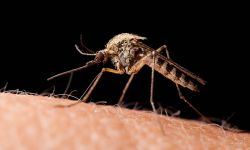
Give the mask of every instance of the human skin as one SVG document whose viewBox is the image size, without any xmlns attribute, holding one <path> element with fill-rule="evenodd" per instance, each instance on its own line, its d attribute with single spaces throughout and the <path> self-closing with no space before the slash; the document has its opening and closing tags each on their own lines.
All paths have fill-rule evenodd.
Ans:
<svg viewBox="0 0 250 150">
<path fill-rule="evenodd" d="M 91 103 L 81 103 L 72 107 L 57 107 L 74 103 L 75 101 L 50 97 L 21 94 L 0 93 L 0 149 L 6 150 L 27 149 L 37 150 L 58 149 L 105 149 L 114 150 L 133 149 L 146 150 L 150 149 L 154 150 L 181 149 L 192 149 L 196 150 L 209 149 L 250 149 L 250 134 L 246 133 L 239 133 L 230 131 L 226 131 L 220 127 L 213 125 L 200 122 L 159 115 L 150 112 L 131 110 L 119 107 L 98 105 Z"/>
</svg>

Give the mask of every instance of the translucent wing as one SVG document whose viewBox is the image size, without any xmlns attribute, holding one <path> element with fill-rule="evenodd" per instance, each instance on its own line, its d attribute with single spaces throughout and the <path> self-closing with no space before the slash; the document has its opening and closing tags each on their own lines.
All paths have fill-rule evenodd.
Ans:
<svg viewBox="0 0 250 150">
<path fill-rule="evenodd" d="M 174 67 L 178 69 L 182 72 L 189 76 L 190 77 L 196 80 L 200 83 L 204 85 L 206 84 L 206 81 L 201 78 L 187 69 L 178 64 L 170 59 L 167 58 L 158 53 L 157 54 L 157 55 L 166 61 L 170 64 L 174 66 Z"/>
<path fill-rule="evenodd" d="M 183 73 L 196 80 L 203 85 L 207 84 L 206 83 L 206 81 L 201 78 L 187 69 L 178 64 L 172 60 L 167 58 L 167 57 L 164 56 L 157 52 L 156 53 L 155 49 L 152 48 L 148 46 L 141 42 L 138 42 L 138 46 L 139 44 L 141 48 L 142 47 L 145 50 L 149 52 L 147 53 L 154 51 L 155 51 L 156 54 L 159 57 L 163 60 L 167 62 L 171 65 L 173 66 Z"/>
</svg>

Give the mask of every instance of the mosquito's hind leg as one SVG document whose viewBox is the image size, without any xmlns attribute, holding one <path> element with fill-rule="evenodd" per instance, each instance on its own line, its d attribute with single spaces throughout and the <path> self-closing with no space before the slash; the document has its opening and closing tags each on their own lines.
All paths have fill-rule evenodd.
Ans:
<svg viewBox="0 0 250 150">
<path fill-rule="evenodd" d="M 203 118 L 201 119 L 208 123 L 211 123 L 210 119 L 209 119 L 206 117 L 196 108 L 185 98 L 181 92 L 178 84 L 176 84 L 176 86 L 178 93 L 180 99 L 181 99 L 186 103 L 198 114 Z"/>
<path fill-rule="evenodd" d="M 176 82 L 176 86 L 179 96 L 180 100 L 181 99 L 191 107 L 196 113 L 200 115 L 205 122 L 212 122 L 206 117 L 197 109 L 185 98 L 181 92 L 178 84 Z M 168 59 L 171 59 L 169 53 L 169 52 L 166 45 L 161 46 L 158 50 L 157 48 L 157 52 L 161 52 L 164 48 L 166 50 L 166 54 Z"/>
<path fill-rule="evenodd" d="M 162 50 L 164 50 L 165 48 L 166 54 L 168 59 L 170 59 L 169 51 L 168 50 L 166 45 L 164 45 L 162 46 L 156 50 L 159 54 Z"/>
</svg>

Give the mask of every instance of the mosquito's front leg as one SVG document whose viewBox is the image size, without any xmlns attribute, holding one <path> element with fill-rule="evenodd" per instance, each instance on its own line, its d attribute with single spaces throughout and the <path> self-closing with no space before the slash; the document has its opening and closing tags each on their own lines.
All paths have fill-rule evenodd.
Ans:
<svg viewBox="0 0 250 150">
<path fill-rule="evenodd" d="M 108 72 L 116 74 L 122 74 L 125 72 L 122 70 L 117 70 L 109 68 L 103 68 L 101 72 L 100 72 L 98 76 L 91 87 L 90 88 L 88 92 L 86 94 L 81 101 L 86 102 L 92 92 L 96 86 L 97 84 L 104 72 Z"/>
<path fill-rule="evenodd" d="M 109 68 L 103 68 L 94 81 L 94 83 L 92 84 L 87 92 L 84 97 L 75 103 L 74 103 L 70 105 L 67 106 L 70 107 L 75 105 L 81 102 L 86 102 L 96 86 L 104 72 L 108 72 L 116 74 L 124 74 L 124 71 L 122 70 L 117 70 Z"/>
</svg>

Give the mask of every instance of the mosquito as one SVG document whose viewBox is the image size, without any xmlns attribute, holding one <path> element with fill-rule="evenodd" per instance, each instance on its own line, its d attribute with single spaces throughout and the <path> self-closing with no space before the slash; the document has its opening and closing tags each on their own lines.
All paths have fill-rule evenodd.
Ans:
<svg viewBox="0 0 250 150">
<path fill-rule="evenodd" d="M 60 76 L 78 71 L 100 63 L 104 63 L 111 60 L 115 68 L 102 68 L 101 72 L 98 74 L 89 87 L 86 91 L 86 94 L 77 102 L 69 106 L 72 106 L 80 102 L 86 102 L 90 96 L 104 72 L 107 72 L 120 75 L 125 74 L 131 75 L 125 86 L 123 90 L 119 99 L 118 104 L 122 103 L 125 95 L 134 77 L 141 69 L 145 65 L 151 67 L 151 74 L 150 97 L 150 101 L 153 111 L 156 112 L 156 110 L 153 99 L 154 91 L 154 75 L 156 71 L 168 79 L 175 83 L 180 99 L 184 100 L 193 110 L 203 118 L 207 118 L 203 114 L 192 105 L 183 95 L 180 90 L 179 86 L 180 86 L 199 93 L 198 84 L 205 85 L 206 81 L 201 78 L 178 64 L 171 59 L 166 45 L 161 46 L 157 49 L 154 49 L 141 42 L 147 38 L 135 34 L 127 33 L 122 33 L 115 36 L 108 42 L 103 50 L 98 51 L 94 54 L 90 53 L 85 53 L 80 50 L 76 44 L 75 46 L 78 52 L 83 55 L 90 56 L 95 56 L 95 58 L 84 65 L 84 66 L 60 73 L 47 79 L 50 80 Z M 165 49 L 166 56 L 161 54 Z"/>
</svg>

